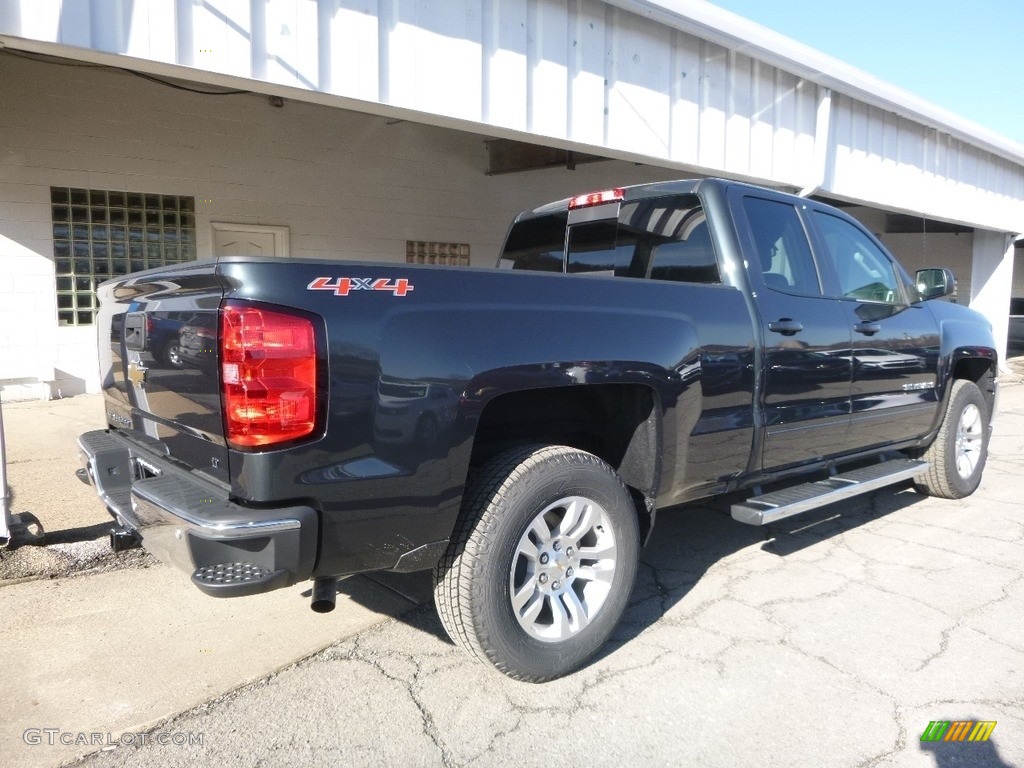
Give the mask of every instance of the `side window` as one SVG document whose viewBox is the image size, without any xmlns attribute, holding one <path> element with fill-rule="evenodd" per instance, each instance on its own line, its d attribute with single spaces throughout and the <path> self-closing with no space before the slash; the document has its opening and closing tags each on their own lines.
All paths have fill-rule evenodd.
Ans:
<svg viewBox="0 0 1024 768">
<path fill-rule="evenodd" d="M 617 219 L 581 223 L 571 226 L 568 241 L 568 271 L 572 273 L 597 273 L 619 276 L 681 282 L 721 283 L 717 261 L 710 237 L 705 215 L 696 195 L 678 195 L 669 197 L 647 199 L 623 204 Z"/>
<path fill-rule="evenodd" d="M 682 282 L 711 283 L 720 283 L 721 279 L 705 216 L 702 210 L 697 209 L 681 225 L 678 232 L 678 238 L 656 246 L 653 250 L 649 275 L 651 279 Z"/>
<path fill-rule="evenodd" d="M 749 224 L 765 285 L 769 288 L 777 291 L 802 295 L 821 295 L 821 289 L 816 268 L 807 238 L 797 212 L 792 204 L 754 197 L 744 197 L 743 205 Z"/>
<path fill-rule="evenodd" d="M 524 220 L 514 224 L 508 235 L 499 263 L 504 268 L 562 272 L 567 212 L 558 213 Z"/>
<path fill-rule="evenodd" d="M 860 229 L 842 219 L 822 211 L 814 211 L 814 217 L 825 247 L 826 257 L 830 259 L 838 277 L 841 295 L 845 297 L 877 302 L 896 303 L 902 300 L 898 279 L 892 263 L 883 251 Z"/>
</svg>

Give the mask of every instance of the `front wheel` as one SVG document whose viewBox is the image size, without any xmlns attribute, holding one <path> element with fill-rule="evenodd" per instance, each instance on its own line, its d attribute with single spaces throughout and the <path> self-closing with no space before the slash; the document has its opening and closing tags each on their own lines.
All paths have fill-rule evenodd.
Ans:
<svg viewBox="0 0 1024 768">
<path fill-rule="evenodd" d="M 491 460 L 467 486 L 458 525 L 447 552 L 434 570 L 435 602 L 442 624 L 455 643 L 510 677 L 535 683 L 553 679 L 576 669 L 604 644 L 624 611 L 633 586 L 639 551 L 638 517 L 631 495 L 615 472 L 597 456 L 565 446 L 533 447 L 510 451 Z"/>
<path fill-rule="evenodd" d="M 932 445 L 914 455 L 928 461 L 930 466 L 915 482 L 915 489 L 922 494 L 951 499 L 963 498 L 973 493 L 980 483 L 987 457 L 990 416 L 987 403 L 979 387 L 971 381 L 960 379 L 953 382 L 942 424 Z"/>
</svg>

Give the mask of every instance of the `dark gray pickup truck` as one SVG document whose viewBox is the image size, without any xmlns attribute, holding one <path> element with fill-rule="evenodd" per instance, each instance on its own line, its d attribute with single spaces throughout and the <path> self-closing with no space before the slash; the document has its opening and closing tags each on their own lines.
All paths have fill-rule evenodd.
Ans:
<svg viewBox="0 0 1024 768">
<path fill-rule="evenodd" d="M 138 543 L 186 571 L 199 589 L 216 596 L 250 595 L 314 579 L 313 608 L 332 609 L 338 576 L 374 570 L 433 570 L 438 612 L 453 641 L 510 676 L 545 681 L 578 667 L 606 641 L 630 598 L 640 547 L 653 530 L 657 509 L 750 488 L 749 499 L 731 508 L 738 522 L 757 525 L 899 481 L 947 499 L 970 495 L 981 481 L 997 394 L 997 356 L 990 326 L 978 313 L 944 300 L 956 290 L 950 271 L 930 268 L 911 278 L 869 231 L 839 210 L 801 198 L 738 183 L 709 179 L 612 189 L 546 205 L 515 218 L 495 270 L 234 256 L 139 273 L 102 284 L 98 320 L 107 428 L 80 436 L 83 470 L 116 520 L 114 547 Z M 178 337 L 174 366 L 167 364 L 162 328 L 173 319 Z"/>
</svg>

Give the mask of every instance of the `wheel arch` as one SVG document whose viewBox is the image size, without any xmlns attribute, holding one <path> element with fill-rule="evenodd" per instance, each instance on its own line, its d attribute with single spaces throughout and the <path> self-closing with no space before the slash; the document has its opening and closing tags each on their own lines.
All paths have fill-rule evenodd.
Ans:
<svg viewBox="0 0 1024 768">
<path fill-rule="evenodd" d="M 661 470 L 662 442 L 662 410 L 660 398 L 654 388 L 638 383 L 602 384 L 549 387 L 508 392 L 495 396 L 485 405 L 476 426 L 469 469 L 481 466 L 495 455 L 521 445 L 564 445 L 586 451 L 599 457 L 613 468 L 630 491 L 637 511 L 641 540 L 646 540 L 654 523 L 654 500 L 657 495 Z"/>
<path fill-rule="evenodd" d="M 974 382 L 982 392 L 989 411 L 990 420 L 994 415 L 997 393 L 998 357 L 994 349 L 983 347 L 962 347 L 955 350 L 950 356 L 949 375 L 943 396 L 944 403 L 949 398 L 953 382 L 962 379 Z"/>
<path fill-rule="evenodd" d="M 939 379 L 939 393 L 943 406 L 947 404 L 953 381 L 960 379 L 970 380 L 980 388 L 989 407 L 990 414 L 994 413 L 996 402 L 996 385 L 999 357 L 990 322 L 980 314 L 964 306 L 941 301 L 930 301 L 926 305 L 938 322 L 940 338 Z"/>
</svg>

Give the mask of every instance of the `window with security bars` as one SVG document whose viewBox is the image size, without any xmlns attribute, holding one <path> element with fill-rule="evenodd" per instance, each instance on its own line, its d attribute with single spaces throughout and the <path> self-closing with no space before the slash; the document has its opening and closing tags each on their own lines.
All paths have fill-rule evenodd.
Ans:
<svg viewBox="0 0 1024 768">
<path fill-rule="evenodd" d="M 164 266 L 196 260 L 195 197 L 57 187 L 51 187 L 51 199 L 58 323 L 67 326 L 92 324 L 97 305 L 96 286 L 104 280 L 153 267 Z"/>
</svg>

